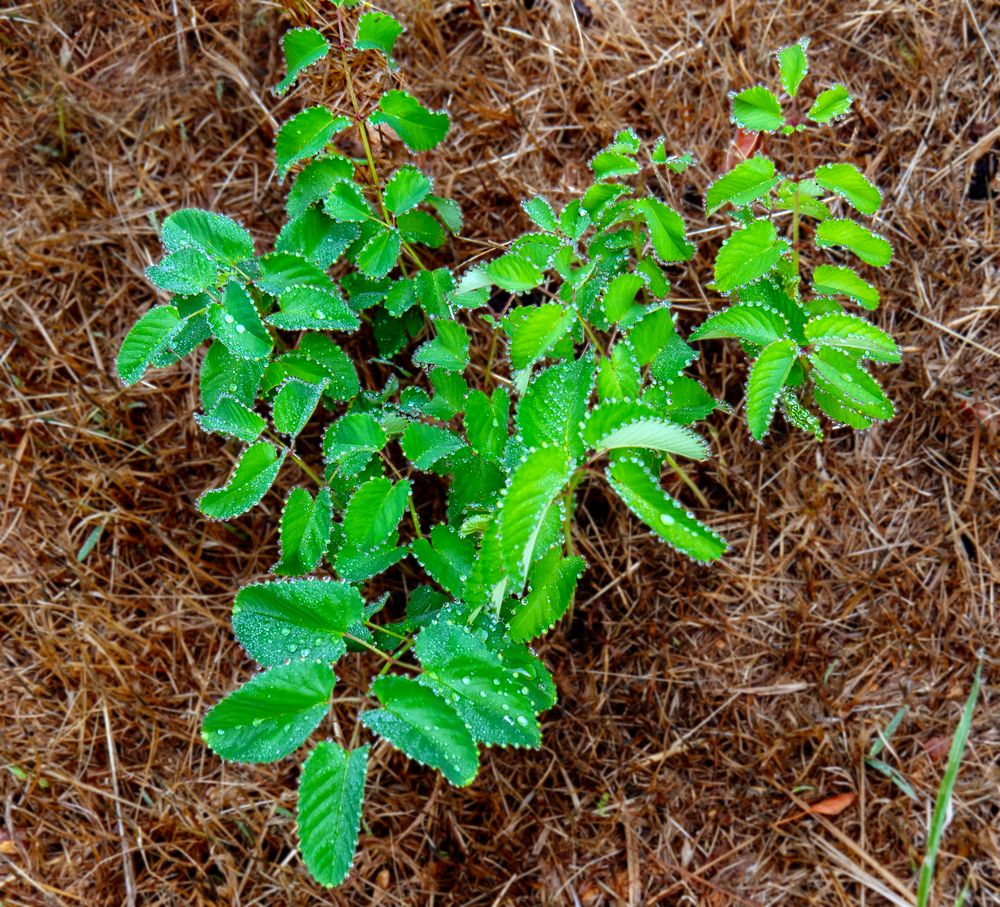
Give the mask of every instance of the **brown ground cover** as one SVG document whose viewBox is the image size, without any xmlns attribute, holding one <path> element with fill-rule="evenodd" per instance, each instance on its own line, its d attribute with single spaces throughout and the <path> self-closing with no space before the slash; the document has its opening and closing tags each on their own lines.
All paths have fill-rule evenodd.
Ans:
<svg viewBox="0 0 1000 907">
<path fill-rule="evenodd" d="M 440 259 L 455 264 L 525 225 L 517 200 L 540 191 L 560 202 L 585 185 L 587 160 L 624 123 L 697 153 L 700 164 L 675 185 L 673 200 L 698 233 L 705 266 L 721 232 L 698 208 L 732 138 L 725 92 L 775 74 L 766 52 L 808 33 L 815 77 L 855 88 L 857 109 L 830 146 L 803 150 L 811 164 L 839 154 L 857 162 L 887 191 L 882 227 L 898 251 L 876 320 L 900 338 L 905 360 L 881 371 L 900 414 L 864 436 L 836 430 L 821 446 L 778 428 L 764 449 L 749 440 L 739 415 L 712 418 L 715 457 L 694 474 L 732 551 L 718 569 L 697 568 L 658 545 L 596 485 L 585 493 L 576 543 L 591 562 L 573 615 L 539 647 L 560 686 L 560 704 L 545 716 L 541 751 L 490 751 L 476 785 L 458 792 L 402 758 L 383 754 L 373 775 L 354 879 L 337 894 L 314 886 L 294 856 L 294 760 L 258 767 L 223 765 L 198 740 L 199 715 L 249 670 L 227 627 L 232 594 L 274 563 L 277 498 L 231 526 L 205 522 L 192 505 L 233 454 L 193 425 L 198 390 L 191 362 L 159 373 L 127 392 L 113 378 L 114 353 L 130 322 L 154 299 L 141 271 L 158 253 L 156 220 L 189 203 L 236 215 L 267 240 L 280 224 L 281 193 L 270 178 L 273 125 L 296 108 L 267 94 L 281 67 L 276 41 L 289 16 L 266 2 L 44 0 L 10 5 L 0 15 L 0 496 L 0 903 L 7 905 L 563 904 L 850 905 L 908 904 L 948 740 L 970 686 L 977 650 L 985 648 L 984 682 L 940 863 L 940 904 L 951 904 L 968 879 L 971 904 L 1000 904 L 1000 723 L 997 602 L 1000 573 L 1000 238 L 988 181 L 1000 155 L 1000 8 L 983 0 L 788 2 L 484 0 L 394 3 L 409 29 L 400 46 L 405 75 L 424 100 L 450 108 L 455 132 L 427 164 L 467 212 L 470 236 Z M 915 788 L 917 803 L 862 762 L 872 742 L 902 705 L 910 707 L 885 756 Z M 710 348 L 707 384 L 738 405 L 742 375 L 733 349 Z M 684 271 L 674 285 L 685 326 L 716 305 Z M 837 817 L 794 817 L 801 804 L 851 792 L 857 799 Z"/>
</svg>

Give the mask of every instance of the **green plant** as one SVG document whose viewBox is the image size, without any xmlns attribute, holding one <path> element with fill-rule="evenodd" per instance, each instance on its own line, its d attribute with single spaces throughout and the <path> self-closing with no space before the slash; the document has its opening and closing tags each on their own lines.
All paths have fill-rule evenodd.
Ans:
<svg viewBox="0 0 1000 907">
<path fill-rule="evenodd" d="M 232 613 L 234 635 L 264 669 L 205 715 L 202 737 L 221 758 L 248 762 L 275 762 L 305 743 L 329 712 L 335 663 L 349 651 L 369 653 L 382 663 L 368 693 L 379 705 L 310 750 L 300 779 L 298 823 L 302 857 L 317 881 L 332 886 L 345 879 L 356 848 L 370 747 L 361 743 L 363 729 L 463 787 L 477 776 L 480 746 L 539 746 L 539 715 L 556 702 L 553 678 L 528 645 L 568 612 L 585 562 L 574 553 L 572 530 L 577 489 L 602 463 L 609 486 L 656 535 L 698 562 L 720 558 L 726 543 L 660 486 L 664 464 L 703 500 L 676 458 L 703 459 L 709 446 L 690 426 L 723 406 L 686 369 L 699 355 L 677 333 L 664 267 L 689 261 L 694 253 L 681 216 L 661 199 L 665 174 L 686 170 L 690 155 L 670 156 L 662 139 L 644 156 L 637 133 L 627 128 L 591 160 L 595 182 L 557 214 L 542 197 L 523 205 L 537 229 L 513 241 L 504 254 L 455 278 L 447 267 L 429 267 L 432 252 L 462 227 L 458 205 L 433 193 L 432 181 L 388 139 L 390 129 L 411 153 L 432 149 L 447 135 L 449 120 L 397 87 L 384 92 L 369 109 L 355 92 L 351 67 L 377 53 L 393 72 L 392 50 L 402 27 L 389 15 L 370 9 L 359 18 L 353 44 L 329 42 L 315 29 L 294 29 L 283 38 L 288 74 L 276 91 L 286 92 L 306 68 L 333 54 L 343 72 L 349 109 L 309 106 L 280 127 L 275 150 L 279 177 L 297 171 L 287 197 L 288 218 L 271 252 L 257 257 L 250 233 L 231 219 L 187 209 L 165 219 L 162 234 L 167 256 L 147 274 L 174 299 L 147 312 L 126 336 L 117 362 L 121 380 L 132 384 L 151 366 L 166 366 L 210 340 L 201 368 L 202 428 L 245 445 L 228 482 L 203 494 L 197 506 L 210 519 L 231 519 L 259 504 L 288 460 L 312 483 L 291 489 L 281 515 L 276 580 L 251 584 L 237 594 Z M 832 300 L 804 304 L 797 296 L 797 244 L 775 241 L 753 268 L 733 255 L 747 244 L 732 239 L 720 253 L 715 283 L 740 293 L 747 350 L 759 356 L 749 383 L 755 398 L 761 361 L 789 358 L 771 398 L 809 373 L 817 390 L 823 349 L 837 350 L 856 368 L 882 334 L 847 315 L 808 335 L 817 318 L 840 316 Z M 775 181 L 759 193 L 726 192 L 747 237 L 776 227 L 749 212 L 775 189 L 771 217 L 781 219 L 780 199 L 792 199 L 794 231 L 802 215 L 827 210 L 798 180 Z M 382 575 L 409 558 L 426 576 L 408 587 L 404 606 L 393 612 Z M 350 355 L 328 335 L 372 334 L 379 353 L 367 363 L 365 388 Z M 444 516 L 429 526 L 413 482 L 446 488 Z M 469 320 L 493 338 L 485 362 L 471 362 Z M 355 159 L 338 150 L 338 135 L 353 130 L 364 155 Z M 332 416 L 318 446 L 306 429 L 320 411 Z M 511 294 L 521 298 L 500 317 L 486 305 Z M 717 316 L 699 330 L 701 338 L 725 334 Z M 407 360 L 403 354 L 411 339 L 423 340 Z M 465 374 L 481 375 L 481 387 L 470 387 Z M 371 137 L 384 132 L 377 159 Z M 759 402 L 748 412 L 755 431 Z"/>
</svg>

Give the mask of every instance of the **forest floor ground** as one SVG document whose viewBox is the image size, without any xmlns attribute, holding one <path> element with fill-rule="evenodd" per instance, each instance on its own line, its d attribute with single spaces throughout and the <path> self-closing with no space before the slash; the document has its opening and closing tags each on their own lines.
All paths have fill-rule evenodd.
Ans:
<svg viewBox="0 0 1000 907">
<path fill-rule="evenodd" d="M 973 905 L 1000 904 L 1000 621 L 1000 233 L 988 182 L 1000 156 L 1000 7 L 980 0 L 797 2 L 625 0 L 414 0 L 390 4 L 409 27 L 398 48 L 406 82 L 426 102 L 449 108 L 455 131 L 426 164 L 466 211 L 469 238 L 441 253 L 441 264 L 462 263 L 485 237 L 508 238 L 527 224 L 517 202 L 539 191 L 562 203 L 587 183 L 587 161 L 623 125 L 696 154 L 699 164 L 671 185 L 702 249 L 695 265 L 704 271 L 725 219 L 705 220 L 699 201 L 733 141 L 726 92 L 777 76 L 769 51 L 809 34 L 814 85 L 840 80 L 858 96 L 852 117 L 799 149 L 800 166 L 852 159 L 886 191 L 879 227 L 897 249 L 892 269 L 877 274 L 884 302 L 875 319 L 901 341 L 904 362 L 879 370 L 899 415 L 865 434 L 833 430 L 821 445 L 777 427 L 763 447 L 749 440 L 740 413 L 712 416 L 714 458 L 692 472 L 711 508 L 699 510 L 733 545 L 720 567 L 699 568 L 657 544 L 597 485 L 585 488 L 576 543 L 590 562 L 573 614 L 538 647 L 561 691 L 538 751 L 489 751 L 476 785 L 459 791 L 396 755 L 376 766 L 352 881 L 332 894 L 314 885 L 294 855 L 295 764 L 224 766 L 199 741 L 200 714 L 250 668 L 228 630 L 229 607 L 237 586 L 260 577 L 275 560 L 278 496 L 232 526 L 205 522 L 192 502 L 230 463 L 232 450 L 196 430 L 196 365 L 182 364 L 124 390 L 114 376 L 114 355 L 130 323 L 155 300 L 142 270 L 158 256 L 157 223 L 173 209 L 193 204 L 236 216 L 267 240 L 281 221 L 281 191 L 271 176 L 274 126 L 296 106 L 268 94 L 282 69 L 277 39 L 290 17 L 272 3 L 228 0 L 45 0 L 7 5 L 0 22 L 0 902 L 7 905 L 581 904 L 909 905 L 947 748 L 984 648 L 984 679 L 939 864 L 939 904 L 951 905 L 968 881 Z M 738 351 L 717 343 L 700 366 L 709 387 L 738 407 L 744 373 Z M 677 272 L 674 300 L 686 329 L 723 302 L 701 291 L 689 269 Z M 916 800 L 863 762 L 878 734 L 904 705 L 909 710 L 882 756 L 912 785 Z M 801 803 L 853 792 L 855 801 L 835 817 L 796 817 Z"/>
</svg>

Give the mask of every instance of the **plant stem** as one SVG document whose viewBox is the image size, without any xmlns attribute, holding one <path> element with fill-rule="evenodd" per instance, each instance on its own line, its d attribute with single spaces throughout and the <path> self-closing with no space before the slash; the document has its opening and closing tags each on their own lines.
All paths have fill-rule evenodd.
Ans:
<svg viewBox="0 0 1000 907">
<path fill-rule="evenodd" d="M 345 633 L 344 638 L 354 642 L 373 652 L 386 660 L 387 664 L 385 670 L 387 670 L 389 665 L 395 665 L 399 667 L 417 671 L 422 670 L 417 666 L 403 661 L 382 651 L 382 650 L 364 640 L 349 633 Z"/>
</svg>

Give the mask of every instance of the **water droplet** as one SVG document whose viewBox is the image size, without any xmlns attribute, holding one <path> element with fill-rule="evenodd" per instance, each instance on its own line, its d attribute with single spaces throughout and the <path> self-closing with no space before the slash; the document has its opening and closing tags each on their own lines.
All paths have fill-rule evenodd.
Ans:
<svg viewBox="0 0 1000 907">
<path fill-rule="evenodd" d="M 235 329 L 237 334 L 243 334 L 246 330 L 246 328 L 241 324 L 237 324 Z"/>
<path fill-rule="evenodd" d="M 462 683 L 466 685 L 469 685 L 472 679 L 468 676 L 463 676 L 462 679 Z"/>
<path fill-rule="evenodd" d="M 669 526 L 674 525 L 675 521 L 673 517 L 665 513 L 660 515 L 660 520 L 664 525 Z"/>
<path fill-rule="evenodd" d="M 225 314 L 224 319 L 225 323 L 230 324 L 232 324 L 235 320 L 233 316 L 229 314 Z"/>
<path fill-rule="evenodd" d="M 518 715 L 516 718 L 517 724 L 523 727 L 527 725 L 528 723 L 527 719 L 522 715 Z"/>
</svg>

